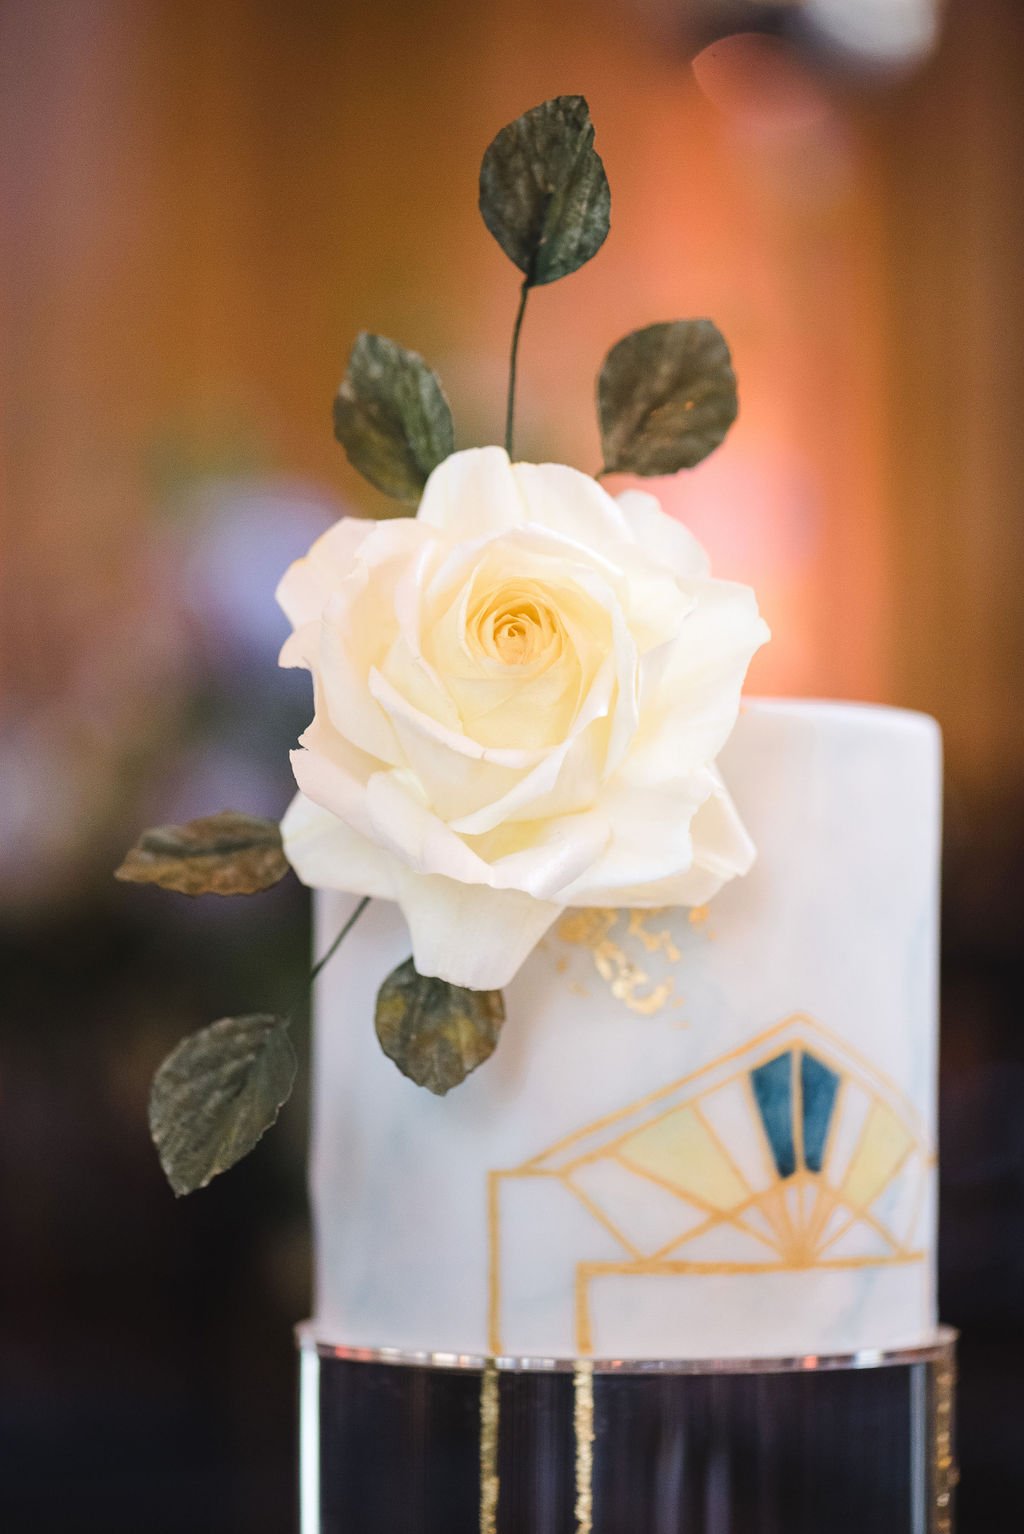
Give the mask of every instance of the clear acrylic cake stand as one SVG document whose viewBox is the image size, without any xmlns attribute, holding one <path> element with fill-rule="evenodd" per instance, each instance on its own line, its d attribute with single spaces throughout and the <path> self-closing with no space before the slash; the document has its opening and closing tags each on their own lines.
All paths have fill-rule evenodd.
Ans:
<svg viewBox="0 0 1024 1534">
<path fill-rule="evenodd" d="M 575 1361 L 406 1353 L 326 1345 L 301 1328 L 301 1534 L 848 1534 L 950 1534 L 953 1529 L 955 1334 L 943 1328 L 927 1347 L 841 1356 L 709 1361 Z"/>
</svg>

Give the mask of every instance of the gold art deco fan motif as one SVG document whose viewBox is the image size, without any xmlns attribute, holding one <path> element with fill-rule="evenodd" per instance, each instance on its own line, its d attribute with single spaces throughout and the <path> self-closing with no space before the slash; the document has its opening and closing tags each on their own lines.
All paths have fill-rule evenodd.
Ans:
<svg viewBox="0 0 1024 1534">
<path fill-rule="evenodd" d="M 571 1135 L 515 1169 L 490 1174 L 492 1346 L 500 1352 L 504 1186 L 512 1180 L 556 1180 L 622 1250 L 614 1260 L 580 1251 L 575 1263 L 576 1342 L 580 1353 L 592 1352 L 588 1292 L 592 1280 L 605 1274 L 683 1276 L 903 1264 L 924 1259 L 916 1241 L 933 1161 L 923 1126 L 905 1096 L 814 1020 L 797 1014 L 718 1061 Z"/>
</svg>

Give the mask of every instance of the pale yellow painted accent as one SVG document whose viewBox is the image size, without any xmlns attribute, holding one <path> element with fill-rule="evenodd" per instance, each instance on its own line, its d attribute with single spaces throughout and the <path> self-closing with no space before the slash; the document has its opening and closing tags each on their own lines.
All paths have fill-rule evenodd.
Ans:
<svg viewBox="0 0 1024 1534">
<path fill-rule="evenodd" d="M 750 1191 L 693 1107 L 682 1107 L 653 1122 L 621 1143 L 618 1154 L 624 1161 L 675 1186 L 684 1194 L 692 1194 L 716 1209 L 727 1211 L 748 1199 Z"/>
</svg>

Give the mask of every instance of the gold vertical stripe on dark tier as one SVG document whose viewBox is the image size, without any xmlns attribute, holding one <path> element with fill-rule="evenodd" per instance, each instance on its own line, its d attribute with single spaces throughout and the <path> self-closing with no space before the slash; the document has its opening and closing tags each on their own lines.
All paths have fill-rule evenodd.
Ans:
<svg viewBox="0 0 1024 1534">
<path fill-rule="evenodd" d="M 953 1534 L 953 1492 L 958 1480 L 958 1472 L 954 1457 L 953 1438 L 953 1412 L 955 1377 L 955 1364 L 951 1354 L 940 1359 L 935 1366 L 934 1381 L 935 1441 L 934 1481 L 935 1491 L 935 1514 L 933 1526 L 935 1534 Z"/>
<path fill-rule="evenodd" d="M 494 1360 L 486 1360 L 481 1377 L 480 1413 L 480 1513 L 479 1526 L 480 1534 L 497 1534 L 497 1517 L 500 1488 L 498 1469 L 499 1427 L 499 1374 Z"/>
<path fill-rule="evenodd" d="M 593 1368 L 589 1361 L 578 1360 L 574 1368 L 574 1414 L 576 1493 L 575 1511 L 576 1534 L 593 1534 L 593 1465 L 594 1419 Z"/>
</svg>

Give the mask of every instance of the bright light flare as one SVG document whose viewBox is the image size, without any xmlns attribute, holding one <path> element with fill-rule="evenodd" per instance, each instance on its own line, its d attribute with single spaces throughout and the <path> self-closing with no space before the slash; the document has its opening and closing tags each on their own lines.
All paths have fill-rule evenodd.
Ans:
<svg viewBox="0 0 1024 1534">
<path fill-rule="evenodd" d="M 819 37 L 838 50 L 859 60 L 882 66 L 899 66 L 917 63 L 931 53 L 937 43 L 940 29 L 939 0 L 805 0 L 804 20 Z"/>
</svg>

